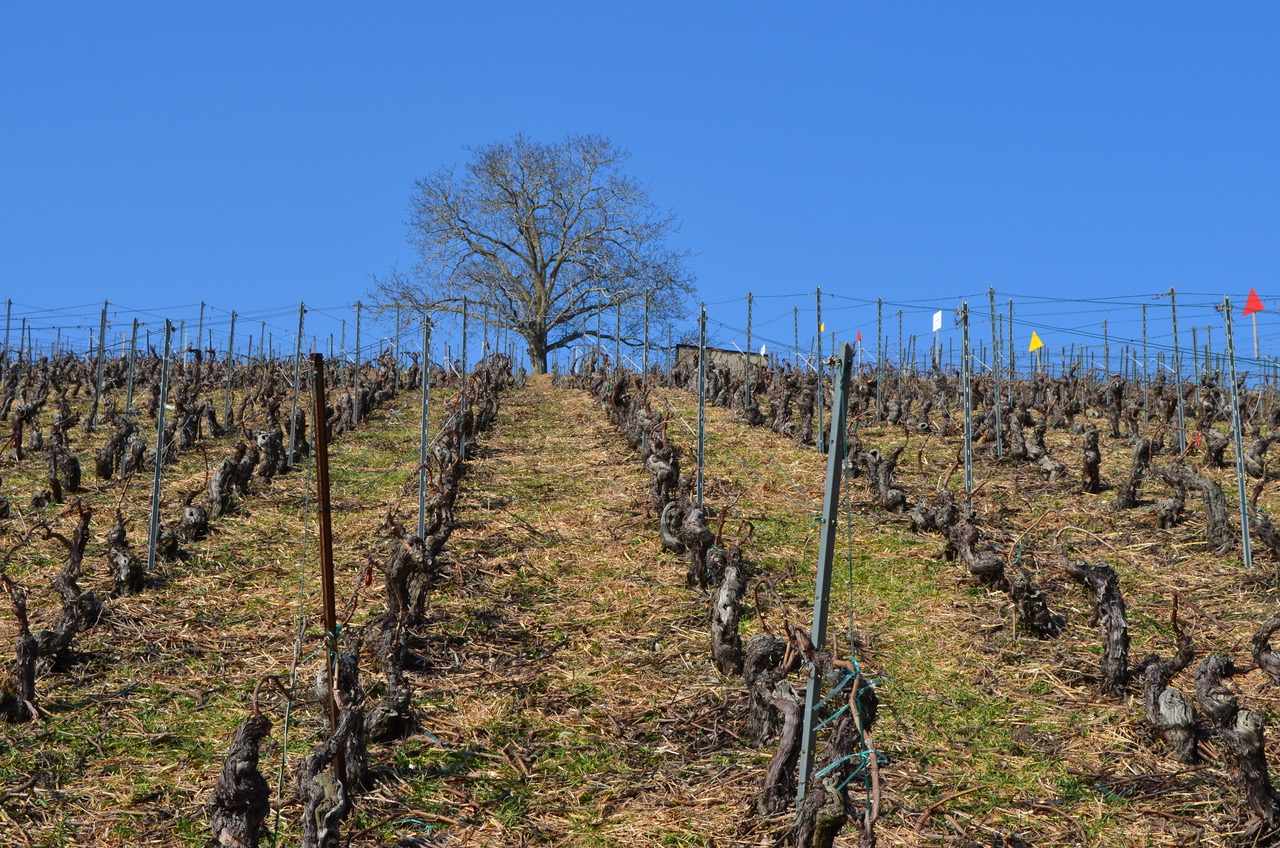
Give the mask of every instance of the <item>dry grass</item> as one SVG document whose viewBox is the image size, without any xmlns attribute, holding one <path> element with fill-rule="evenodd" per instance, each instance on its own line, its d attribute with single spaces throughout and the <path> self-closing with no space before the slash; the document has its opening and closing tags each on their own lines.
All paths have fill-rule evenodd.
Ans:
<svg viewBox="0 0 1280 848">
<path fill-rule="evenodd" d="M 760 820 L 752 802 L 771 751 L 742 739 L 746 704 L 741 681 L 721 679 L 709 661 L 705 598 L 684 586 L 685 565 L 659 549 L 640 463 L 589 397 L 536 380 L 508 396 L 465 481 L 446 574 L 415 647 L 429 665 L 412 677 L 423 733 L 372 751 L 379 778 L 348 825 L 352 845 L 753 845 L 770 845 L 783 821 Z M 1276 606 L 1275 565 L 1261 552 L 1255 570 L 1203 551 L 1199 506 L 1189 501 L 1190 521 L 1173 531 L 1156 531 L 1149 506 L 1117 514 L 1111 490 L 1096 496 L 1076 492 L 1078 437 L 1050 432 L 1050 444 L 1072 479 L 1045 484 L 1033 469 L 980 463 L 978 509 L 990 539 L 1030 568 L 1068 624 L 1061 638 L 1045 642 L 1017 634 L 1007 596 L 978 588 L 961 567 L 940 561 L 941 538 L 911 536 L 902 517 L 883 514 L 855 479 L 846 511 L 854 543 L 840 539 L 831 621 L 838 648 L 847 652 L 851 618 L 883 705 L 875 737 L 885 757 L 881 844 L 1240 845 L 1245 818 L 1212 743 L 1207 765 L 1187 770 L 1164 756 L 1145 728 L 1140 697 L 1113 699 L 1097 694 L 1101 640 L 1084 593 L 1055 567 L 1058 551 L 1116 566 L 1129 608 L 1134 658 L 1172 651 L 1172 597 L 1200 652 L 1225 651 L 1247 665 L 1247 639 Z M 201 845 L 208 837 L 203 807 L 255 680 L 264 673 L 288 674 L 302 626 L 300 684 L 305 690 L 316 672 L 318 588 L 313 517 L 304 470 L 279 478 L 191 548 L 191 562 L 161 566 L 141 596 L 106 600 L 108 616 L 78 641 L 71 668 L 38 683 L 42 722 L 0 728 L 0 833 L 18 845 Z M 745 610 L 747 635 L 786 616 L 808 620 L 825 461 L 816 451 L 711 409 L 707 500 L 729 514 L 726 535 L 755 528 L 748 555 L 779 583 L 784 602 Z M 389 507 L 408 520 L 416 506 L 401 497 L 417 453 L 417 397 L 407 394 L 335 446 L 332 457 L 340 605 L 351 603 Z M 146 533 L 147 481 L 136 480 L 123 496 L 118 486 L 84 493 L 96 511 L 83 586 L 108 595 L 102 540 L 117 502 L 123 504 L 136 548 Z M 13 554 L 6 570 L 32 589 L 33 626 L 49 623 L 58 606 L 46 583 L 63 562 L 58 545 L 37 541 Z M 949 477 L 959 436 L 911 439 L 899 476 L 913 498 Z M 300 700 L 291 713 L 279 843 L 297 841 L 291 770 L 325 726 L 319 705 Z M 166 476 L 166 516 L 231 447 L 230 440 L 188 456 Z M 686 392 L 663 391 L 674 435 L 692 455 L 693 401 Z M 274 789 L 284 750 L 284 703 L 274 696 L 264 701 L 276 724 L 262 763 Z M 3 491 L 23 506 L 43 472 L 39 457 L 7 470 Z M 1244 704 L 1272 717 L 1276 698 L 1254 671 L 1232 681 Z M 1103 436 L 1104 480 L 1118 485 L 1129 470 L 1128 448 Z M 6 522 L 6 548 L 40 517 L 66 526 L 55 508 Z M 383 608 L 375 586 L 362 590 L 351 617 L 357 625 Z M 902 432 L 870 427 L 860 434 L 869 445 L 900 445 Z M 107 435 L 101 432 L 74 445 L 83 462 Z M 0 645 L 13 645 L 14 622 L 0 611 Z M 1231 499 L 1235 477 L 1218 474 Z M 1190 670 L 1174 684 L 1191 691 Z"/>
<path fill-rule="evenodd" d="M 440 678 L 448 687 L 431 693 L 432 711 L 445 711 L 454 730 L 439 735 L 450 750 L 435 755 L 443 763 L 463 751 L 501 755 L 464 774 L 460 770 L 440 776 L 441 788 L 453 799 L 448 814 L 469 822 L 449 832 L 463 844 L 703 845 L 703 833 L 733 833 L 756 777 L 752 753 L 742 751 L 729 715 L 738 695 L 708 664 L 703 600 L 684 588 L 685 565 L 660 552 L 645 511 L 646 483 L 635 458 L 586 393 L 551 389 L 546 380 L 534 380 L 526 391 L 505 399 L 502 414 L 464 485 L 465 527 L 455 534 L 456 556 L 466 584 L 440 594 L 433 617 L 467 642 Z"/>
<path fill-rule="evenodd" d="M 1234 557 L 1211 557 L 1200 541 L 1203 523 L 1198 501 L 1188 500 L 1189 522 L 1172 531 L 1155 530 L 1151 505 L 1118 513 L 1111 488 L 1096 496 L 1078 490 L 1079 437 L 1051 432 L 1050 448 L 1070 469 L 1070 478 L 1046 484 L 1036 469 L 979 461 L 975 474 L 984 535 L 1031 570 L 1069 626 L 1061 638 L 1045 642 L 1016 633 L 1008 596 L 979 588 L 961 566 L 940 561 L 941 537 L 912 537 L 904 516 L 887 515 L 872 503 L 861 480 L 854 480 L 850 508 L 842 511 L 854 530 L 851 550 L 841 530 L 831 617 L 840 645 L 848 646 L 847 622 L 854 620 L 864 665 L 876 679 L 883 707 L 875 738 L 885 756 L 886 803 L 878 828 L 882 840 L 893 845 L 982 843 L 1018 837 L 1036 845 L 1104 845 L 1245 844 L 1247 819 L 1213 742 L 1205 746 L 1208 762 L 1191 770 L 1164 756 L 1147 728 L 1139 689 L 1122 701 L 1098 695 L 1101 632 L 1091 624 L 1091 601 L 1056 566 L 1059 553 L 1116 566 L 1128 605 L 1133 664 L 1150 652 L 1173 653 L 1170 616 L 1175 595 L 1182 599 L 1178 616 L 1193 634 L 1199 656 L 1222 651 L 1249 668 L 1248 639 L 1276 607 L 1276 564 L 1254 548 L 1257 567 L 1250 572 Z M 746 489 L 734 510 L 759 521 L 789 520 L 801 504 L 820 503 L 824 457 L 761 429 L 747 428 L 721 408 L 708 411 L 708 491 Z M 958 490 L 957 435 L 950 438 L 912 436 L 898 475 L 912 499 L 944 482 Z M 808 621 L 815 546 L 793 525 L 792 540 L 804 539 L 805 558 L 787 568 L 795 605 Z M 1276 700 L 1259 671 L 1232 679 L 1243 705 L 1273 717 Z M 1103 436 L 1104 480 L 1117 487 L 1129 474 L 1130 448 Z M 696 399 L 682 392 L 662 391 L 667 410 L 691 423 L 696 417 Z M 868 446 L 893 447 L 907 440 L 902 431 L 873 426 L 859 433 Z M 1235 474 L 1215 473 L 1233 504 Z M 1191 693 L 1194 664 L 1173 683 Z M 1163 486 L 1147 481 L 1144 496 L 1164 496 Z M 1277 754 L 1274 732 L 1267 746 L 1271 759 Z M 1261 501 L 1264 508 L 1277 505 L 1270 492 Z M 766 545 L 758 544 L 760 560 L 771 558 Z"/>
<path fill-rule="evenodd" d="M 145 558 L 151 475 L 105 487 L 90 478 L 89 456 L 109 435 L 102 429 L 90 437 L 77 427 L 73 446 L 86 469 L 86 490 L 78 495 L 95 510 L 81 586 L 104 598 L 104 614 L 97 626 L 77 638 L 68 669 L 37 682 L 37 700 L 45 714 L 39 723 L 0 726 L 0 793 L 18 788 L 0 802 L 0 830 L 13 837 L 5 844 L 58 845 L 200 845 L 209 837 L 204 804 L 213 789 L 232 730 L 247 716 L 249 695 L 260 675 L 272 673 L 288 678 L 301 628 L 299 687 L 305 693 L 317 668 L 319 593 L 315 522 L 308 470 L 302 468 L 262 485 L 234 511 L 213 523 L 209 538 L 188 545 L 189 562 L 159 563 L 139 596 L 113 598 L 104 558 L 106 530 L 118 505 L 125 511 L 132 546 Z M 332 447 L 333 501 L 340 598 L 351 598 L 385 511 L 417 464 L 417 397 L 407 396 L 375 414 L 364 427 Z M 289 716 L 288 757 L 284 758 L 284 704 L 271 697 L 264 699 L 277 727 L 263 753 L 263 770 L 274 789 L 283 768 L 281 840 L 296 841 L 292 770 L 326 725 L 320 706 L 301 697 Z M 29 588 L 33 628 L 53 625 L 59 604 L 48 582 L 65 561 L 62 547 L 37 536 L 12 554 L 5 569 Z M 185 455 L 164 476 L 161 519 L 172 520 L 185 493 L 206 488 L 209 469 L 232 449 L 230 438 Z M 21 509 L 41 485 L 43 456 L 38 454 L 6 474 L 4 492 Z M 4 546 L 13 545 L 41 520 L 65 530 L 70 522 L 55 506 L 6 521 Z M 0 618 L 0 643 L 12 646 L 17 627 L 7 610 Z M 433 405 L 452 393 L 433 393 Z M 366 804 L 368 816 L 380 809 Z"/>
</svg>

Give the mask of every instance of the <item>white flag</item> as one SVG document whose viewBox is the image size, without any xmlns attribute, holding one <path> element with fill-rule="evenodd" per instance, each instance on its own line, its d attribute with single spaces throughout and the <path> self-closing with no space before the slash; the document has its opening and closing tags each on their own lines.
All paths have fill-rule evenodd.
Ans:
<svg viewBox="0 0 1280 848">
<path fill-rule="evenodd" d="M 940 331 L 942 326 L 943 312 L 939 309 L 933 316 L 932 328 L 934 332 Z"/>
<path fill-rule="evenodd" d="M 763 355 L 762 356 L 766 354 L 766 345 L 762 345 L 760 351 L 760 355 Z"/>
</svg>

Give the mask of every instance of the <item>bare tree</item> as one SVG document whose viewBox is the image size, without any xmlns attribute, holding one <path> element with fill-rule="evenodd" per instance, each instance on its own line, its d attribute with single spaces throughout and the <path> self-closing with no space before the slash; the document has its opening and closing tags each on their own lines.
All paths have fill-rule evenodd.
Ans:
<svg viewBox="0 0 1280 848">
<path fill-rule="evenodd" d="M 465 297 L 477 315 L 487 307 L 488 320 L 525 338 L 534 373 L 546 372 L 548 353 L 586 337 L 616 339 L 620 314 L 623 340 L 633 344 L 647 304 L 652 320 L 677 316 L 692 289 L 692 276 L 683 265 L 690 252 L 670 248 L 666 240 L 680 229 L 674 214 L 657 210 L 644 186 L 621 170 L 629 155 L 599 135 L 569 135 L 564 141 L 546 144 L 518 135 L 509 140 L 469 149 L 472 159 L 461 166 L 447 166 L 416 182 L 410 204 L 409 237 L 421 257 L 411 276 L 397 272 L 375 281 L 374 300 L 381 306 L 459 313 Z"/>
</svg>

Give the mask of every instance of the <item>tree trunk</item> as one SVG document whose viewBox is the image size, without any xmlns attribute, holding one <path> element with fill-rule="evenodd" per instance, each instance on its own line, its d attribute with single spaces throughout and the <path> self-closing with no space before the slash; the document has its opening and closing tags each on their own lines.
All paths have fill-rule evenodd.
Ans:
<svg viewBox="0 0 1280 848">
<path fill-rule="evenodd" d="M 548 348 L 545 334 L 539 338 L 527 338 L 527 352 L 529 359 L 532 374 L 547 374 L 547 362 Z"/>
</svg>

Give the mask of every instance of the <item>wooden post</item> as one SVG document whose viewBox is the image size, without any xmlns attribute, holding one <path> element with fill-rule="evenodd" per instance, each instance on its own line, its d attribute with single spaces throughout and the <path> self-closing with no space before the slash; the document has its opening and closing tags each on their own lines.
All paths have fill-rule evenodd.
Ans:
<svg viewBox="0 0 1280 848">
<path fill-rule="evenodd" d="M 1014 335 L 1014 307 L 1013 298 L 1008 299 L 1008 330 L 1006 347 L 1008 351 L 1008 359 L 1010 390 L 1010 395 L 1011 401 L 1013 396 L 1013 390 L 1016 380 L 1016 350 L 1017 346 Z"/>
<path fill-rule="evenodd" d="M 989 289 L 989 305 L 992 340 L 991 369 L 994 382 L 995 405 L 994 428 L 996 444 L 996 455 L 998 459 L 1003 456 L 1002 433 L 1002 427 L 1000 411 L 1001 384 L 1000 377 L 998 337 L 998 323 L 995 308 L 995 290 L 993 286 Z"/>
<path fill-rule="evenodd" d="M 234 337 L 237 313 L 233 310 L 231 314 L 231 322 L 228 346 L 226 387 L 224 405 L 224 425 L 227 430 L 231 430 L 230 422 L 231 412 L 231 395 L 234 359 Z"/>
<path fill-rule="evenodd" d="M 700 306 L 699 327 L 698 400 L 696 489 L 697 508 L 702 509 L 704 496 L 705 430 L 706 363 L 706 315 L 705 302 Z"/>
<path fill-rule="evenodd" d="M 650 312 L 651 306 L 650 295 L 646 292 L 644 304 L 644 338 L 642 358 L 642 367 L 644 374 L 643 380 L 647 386 L 649 377 L 650 320 Z"/>
<path fill-rule="evenodd" d="M 101 317 L 97 351 L 96 382 L 92 406 L 86 428 L 87 432 L 92 433 L 98 422 L 98 417 L 104 374 L 108 301 L 104 301 Z"/>
<path fill-rule="evenodd" d="M 1169 291 L 1171 303 L 1172 326 L 1174 347 L 1173 356 L 1174 385 L 1176 390 L 1177 412 L 1177 449 L 1180 454 L 1186 450 L 1184 407 L 1181 362 L 1181 353 L 1179 343 L 1177 320 L 1176 295 L 1175 291 L 1172 287 Z"/>
<path fill-rule="evenodd" d="M 467 396 L 466 392 L 468 368 L 468 298 L 464 296 L 462 304 L 462 312 L 460 372 L 460 386 L 458 398 L 458 405 L 459 451 L 460 457 L 465 461 L 467 454 L 467 447 L 465 430 L 463 424 L 466 410 Z"/>
<path fill-rule="evenodd" d="M 362 302 L 357 299 L 356 308 L 355 343 L 353 378 L 354 412 L 354 419 L 356 423 L 360 422 L 362 415 L 362 406 L 360 394 L 361 340 L 362 318 Z"/>
<path fill-rule="evenodd" d="M 744 408 L 750 408 L 752 401 L 752 379 L 751 375 L 752 337 L 753 294 L 748 291 L 747 300 L 747 315 L 744 384 Z"/>
<path fill-rule="evenodd" d="M 883 322 L 882 299 L 877 297 L 877 348 L 876 371 L 876 421 L 882 421 L 884 417 L 883 396 L 882 386 L 884 374 L 885 344 L 883 334 Z"/>
<path fill-rule="evenodd" d="M 826 452 L 825 438 L 823 422 L 824 400 L 824 381 L 825 371 L 822 361 L 822 335 L 825 328 L 822 322 L 821 307 L 821 291 L 819 287 L 815 289 L 816 313 L 816 356 L 815 360 L 816 384 L 815 398 L 817 410 L 817 432 L 815 443 L 819 452 Z"/>
<path fill-rule="evenodd" d="M 419 489 L 418 522 L 417 536 L 422 539 L 425 535 L 425 526 L 428 444 L 429 402 L 430 394 L 430 351 L 431 321 L 424 313 L 423 323 L 422 358 L 421 381 L 422 397 L 420 415 Z"/>
<path fill-rule="evenodd" d="M 300 303 L 298 323 L 298 329 L 295 346 L 295 362 L 289 426 L 288 447 L 285 462 L 285 469 L 292 468 L 296 460 L 296 431 L 298 400 L 300 389 L 302 353 L 302 343 L 305 312 L 305 303 Z"/>
<path fill-rule="evenodd" d="M 1143 394 L 1143 418 L 1145 424 L 1149 419 L 1149 386 L 1150 378 L 1148 364 L 1147 323 L 1146 304 L 1142 303 L 1142 372 Z"/>
<path fill-rule="evenodd" d="M 157 432 L 149 530 L 148 573 L 155 569 L 156 553 L 159 536 L 160 521 L 159 517 L 163 468 L 166 451 L 165 437 L 166 421 L 166 409 L 168 393 L 169 362 L 171 357 L 171 341 L 173 328 L 171 322 L 166 319 L 165 328 L 164 354 L 161 366 L 161 378 L 159 404 L 157 418 Z"/>
<path fill-rule="evenodd" d="M 962 304 L 962 383 L 963 405 L 964 467 L 965 490 L 967 496 L 972 497 L 973 487 L 971 389 L 971 373 L 972 369 L 969 333 L 969 310 L 967 301 Z"/>
<path fill-rule="evenodd" d="M 125 409 L 126 414 L 130 411 L 132 407 L 135 373 L 135 364 L 138 328 L 139 324 L 137 317 L 134 317 L 132 325 L 132 330 L 129 353 Z"/>
</svg>

